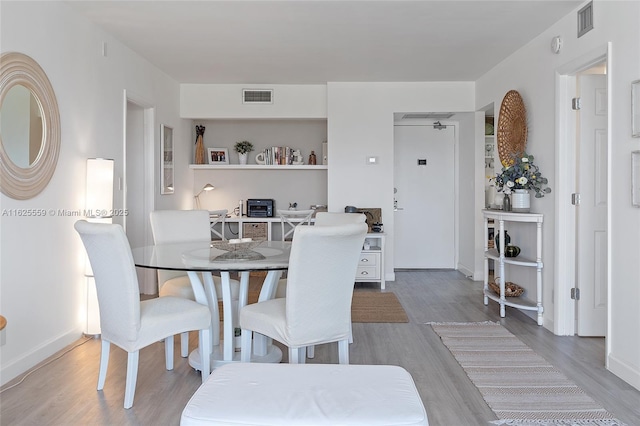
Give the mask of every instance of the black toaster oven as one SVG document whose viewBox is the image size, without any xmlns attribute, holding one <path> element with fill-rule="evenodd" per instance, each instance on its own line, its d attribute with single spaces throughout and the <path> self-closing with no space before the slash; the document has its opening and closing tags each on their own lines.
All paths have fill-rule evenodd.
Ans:
<svg viewBox="0 0 640 426">
<path fill-rule="evenodd" d="M 275 209 L 275 203 L 273 199 L 247 199 L 247 205 L 246 207 L 247 217 L 273 217 Z"/>
</svg>

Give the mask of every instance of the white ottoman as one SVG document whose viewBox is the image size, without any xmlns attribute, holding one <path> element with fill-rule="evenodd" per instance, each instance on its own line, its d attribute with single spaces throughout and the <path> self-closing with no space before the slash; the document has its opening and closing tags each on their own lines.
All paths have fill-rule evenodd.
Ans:
<svg viewBox="0 0 640 426">
<path fill-rule="evenodd" d="M 225 365 L 214 370 L 210 377 L 194 394 L 183 411 L 180 425 L 279 425 L 364 425 L 368 426 L 385 425 L 429 425 L 426 412 L 411 376 L 406 370 L 398 366 L 374 365 L 293 364 L 234 363 Z"/>
</svg>

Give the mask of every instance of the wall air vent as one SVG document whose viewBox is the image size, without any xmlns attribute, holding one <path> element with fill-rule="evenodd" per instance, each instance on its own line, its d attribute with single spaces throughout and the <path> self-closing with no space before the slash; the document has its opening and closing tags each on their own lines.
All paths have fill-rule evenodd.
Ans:
<svg viewBox="0 0 640 426">
<path fill-rule="evenodd" d="M 256 104 L 273 104 L 273 89 L 243 89 L 242 93 L 243 103 Z"/>
<path fill-rule="evenodd" d="M 590 2 L 587 4 L 578 11 L 577 18 L 577 34 L 578 38 L 585 34 L 594 28 L 593 23 L 593 2 Z"/>
<path fill-rule="evenodd" d="M 451 118 L 455 114 L 446 112 L 440 113 L 408 113 L 403 115 L 401 119 L 433 119 L 438 120 Z"/>
</svg>

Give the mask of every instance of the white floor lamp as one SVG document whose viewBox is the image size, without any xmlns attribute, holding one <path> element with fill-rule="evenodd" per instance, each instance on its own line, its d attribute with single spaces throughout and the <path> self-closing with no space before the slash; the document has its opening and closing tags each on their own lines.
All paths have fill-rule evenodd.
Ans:
<svg viewBox="0 0 640 426">
<path fill-rule="evenodd" d="M 87 159 L 86 180 L 86 198 L 85 215 L 87 221 L 97 223 L 112 223 L 113 195 L 114 165 L 114 160 L 110 159 L 94 158 Z M 89 261 L 85 258 L 86 296 L 86 321 L 84 335 L 97 337 L 101 334 L 98 302 L 95 282 Z"/>
</svg>

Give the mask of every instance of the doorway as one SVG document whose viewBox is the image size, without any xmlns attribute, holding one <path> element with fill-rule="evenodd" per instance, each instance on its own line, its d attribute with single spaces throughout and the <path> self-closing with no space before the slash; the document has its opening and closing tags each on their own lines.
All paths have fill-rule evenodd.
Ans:
<svg viewBox="0 0 640 426">
<path fill-rule="evenodd" d="M 399 269 L 454 269 L 456 260 L 455 243 L 455 127 L 451 125 L 409 125 L 395 124 L 394 129 L 394 235 L 395 267 Z"/>
<path fill-rule="evenodd" d="M 610 142 L 611 102 L 607 89 L 611 83 L 609 43 L 559 68 L 556 75 L 556 109 L 557 135 L 556 139 L 557 201 L 555 274 L 554 333 L 558 335 L 607 336 L 609 302 L 607 296 L 610 277 L 609 262 L 609 252 L 610 159 L 608 155 Z M 574 98 L 580 97 L 580 107 L 576 110 Z M 605 345 L 609 352 L 609 344 L 606 338 Z M 578 194 L 579 200 L 572 194 Z"/>
<path fill-rule="evenodd" d="M 154 205 L 155 184 L 153 163 L 154 153 L 154 108 L 149 104 L 125 92 L 124 125 L 124 157 L 123 200 L 124 209 L 128 212 L 123 218 L 123 227 L 132 248 L 153 244 L 149 220 L 150 213 Z M 136 268 L 141 294 L 157 294 L 157 281 L 155 271 L 144 268 Z"/>
<path fill-rule="evenodd" d="M 608 205 L 607 164 L 607 84 L 604 63 L 600 63 L 577 75 L 577 92 L 582 104 L 577 112 L 577 184 L 576 189 L 580 197 L 576 209 L 576 287 L 579 292 L 576 302 L 576 333 L 580 336 L 605 336 L 607 320 L 607 209 Z"/>
</svg>

